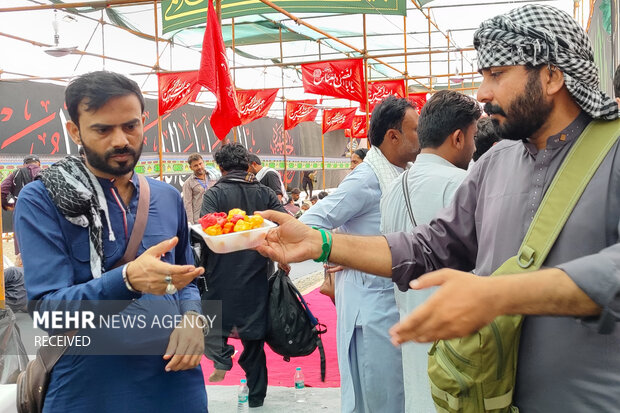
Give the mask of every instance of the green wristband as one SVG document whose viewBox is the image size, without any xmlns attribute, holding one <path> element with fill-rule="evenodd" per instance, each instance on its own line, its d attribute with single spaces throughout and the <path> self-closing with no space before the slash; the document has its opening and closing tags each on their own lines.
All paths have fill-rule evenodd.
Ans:
<svg viewBox="0 0 620 413">
<path fill-rule="evenodd" d="M 332 249 L 332 245 L 333 241 L 331 233 L 321 228 L 313 227 L 312 228 L 317 230 L 321 233 L 322 239 L 322 247 L 321 245 L 322 253 L 318 259 L 314 259 L 315 262 L 327 262 Z"/>
</svg>

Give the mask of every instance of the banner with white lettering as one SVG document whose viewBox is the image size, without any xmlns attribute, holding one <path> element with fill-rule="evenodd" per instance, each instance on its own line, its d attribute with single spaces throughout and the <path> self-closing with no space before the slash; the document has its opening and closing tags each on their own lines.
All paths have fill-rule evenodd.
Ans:
<svg viewBox="0 0 620 413">
<path fill-rule="evenodd" d="M 197 96 L 200 91 L 201 87 L 197 82 L 198 76 L 198 71 L 180 72 L 158 73 L 159 103 L 159 114 L 163 115 L 190 102 L 194 102 Z"/>
<path fill-rule="evenodd" d="M 347 99 L 359 102 L 366 105 L 363 63 L 362 59 L 348 59 L 346 60 L 325 61 L 314 63 L 302 64 L 302 76 L 304 92 Z"/>
</svg>

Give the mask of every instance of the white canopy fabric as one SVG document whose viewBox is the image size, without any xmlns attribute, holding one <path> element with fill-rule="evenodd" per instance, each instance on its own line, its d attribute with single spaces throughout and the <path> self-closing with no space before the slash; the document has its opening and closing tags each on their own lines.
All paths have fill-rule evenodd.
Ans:
<svg viewBox="0 0 620 413">
<path fill-rule="evenodd" d="M 100 25 L 100 20 L 111 23 L 109 16 L 102 9 L 81 8 L 76 12 L 65 10 L 3 11 L 9 8 L 58 3 L 58 0 L 3 0 L 0 4 L 0 80 L 39 77 L 48 82 L 56 76 L 63 82 L 78 74 L 104 69 L 126 74 L 138 82 L 146 93 L 155 96 L 157 89 L 155 70 L 158 49 L 160 69 L 167 71 L 198 70 L 204 25 L 161 35 L 161 7 L 157 6 L 159 47 L 153 39 L 155 34 L 155 7 L 153 3 L 125 6 L 111 6 L 112 10 L 138 31 L 152 38 L 146 39 L 112 24 Z M 575 3 L 571 0 L 526 1 L 434 0 L 420 9 L 410 0 L 407 4 L 407 16 L 366 15 L 366 39 L 369 56 L 400 54 L 381 58 L 390 67 L 369 58 L 369 79 L 402 78 L 404 72 L 419 78 L 407 81 L 411 90 L 422 92 L 440 88 L 464 88 L 464 93 L 473 94 L 480 79 L 477 74 L 476 55 L 472 48 L 473 33 L 482 21 L 526 3 L 542 3 L 555 6 L 573 15 Z M 234 22 L 240 34 L 243 25 L 253 24 L 283 28 L 283 33 L 302 40 L 282 42 L 283 61 L 290 64 L 283 68 L 269 65 L 280 62 L 280 44 L 276 37 L 273 42 L 258 44 L 237 44 L 234 53 L 231 46 L 227 50 L 237 89 L 283 88 L 269 115 L 281 118 L 283 113 L 282 99 L 316 98 L 303 91 L 299 63 L 304 62 L 360 56 L 358 52 L 292 20 L 282 13 L 238 17 Z M 360 50 L 364 49 L 364 27 L 362 15 L 307 14 L 294 14 L 310 24 Z M 45 53 L 54 43 L 53 19 L 58 21 L 59 46 L 74 47 L 91 55 L 71 54 L 56 58 Z M 356 106 L 355 102 L 328 98 L 323 101 L 325 106 Z M 232 19 L 222 20 L 224 36 L 230 46 L 232 37 Z M 198 101 L 213 107 L 214 97 L 206 91 L 199 95 Z M 405 41 L 408 52 L 421 53 L 404 57 Z M 583 14 L 577 9 L 577 21 Z M 583 10 L 586 21 L 588 10 Z M 429 54 L 429 49 L 438 53 Z"/>
</svg>

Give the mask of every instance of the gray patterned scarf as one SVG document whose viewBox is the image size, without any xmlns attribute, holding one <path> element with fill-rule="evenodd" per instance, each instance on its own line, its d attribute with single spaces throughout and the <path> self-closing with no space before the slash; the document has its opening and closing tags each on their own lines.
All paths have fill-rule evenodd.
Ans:
<svg viewBox="0 0 620 413">
<path fill-rule="evenodd" d="M 67 220 L 73 224 L 89 229 L 90 263 L 93 278 L 100 278 L 103 270 L 103 244 L 102 239 L 103 227 L 101 218 L 102 214 L 106 218 L 109 231 L 109 240 L 114 241 L 115 237 L 110 223 L 106 200 L 102 189 L 97 179 L 85 165 L 80 158 L 73 156 L 68 156 L 41 172 L 37 178 L 42 181 L 52 201 Z"/>
<path fill-rule="evenodd" d="M 620 117 L 617 103 L 599 90 L 598 70 L 594 63 L 593 51 L 589 40 L 584 31 L 570 15 L 556 8 L 545 5 L 526 5 L 483 22 L 474 35 L 474 45 L 478 53 L 478 64 L 480 69 L 498 66 L 550 64 L 556 66 L 563 72 L 567 89 L 581 108 L 592 117 L 612 120 Z"/>
</svg>

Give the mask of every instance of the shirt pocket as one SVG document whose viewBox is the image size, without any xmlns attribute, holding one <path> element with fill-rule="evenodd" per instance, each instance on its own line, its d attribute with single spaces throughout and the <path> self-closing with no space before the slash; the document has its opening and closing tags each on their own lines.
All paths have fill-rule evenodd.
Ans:
<svg viewBox="0 0 620 413">
<path fill-rule="evenodd" d="M 90 248 L 88 240 L 80 240 L 78 241 L 74 241 L 70 244 L 71 246 L 72 257 L 75 263 L 73 265 L 75 283 L 78 284 L 89 281 L 92 277 L 92 274 L 90 266 Z"/>
<path fill-rule="evenodd" d="M 169 239 L 173 237 L 166 234 L 162 233 L 153 234 L 155 233 L 151 233 L 149 234 L 145 234 L 142 239 L 141 244 L 138 255 L 140 255 L 149 248 Z M 175 248 L 165 253 L 161 260 L 170 263 L 174 263 L 174 255 Z"/>
<path fill-rule="evenodd" d="M 76 260 L 81 263 L 86 263 L 90 262 L 90 251 L 89 240 L 85 241 L 81 240 L 82 241 L 75 241 L 71 243 L 72 256 Z"/>
</svg>

